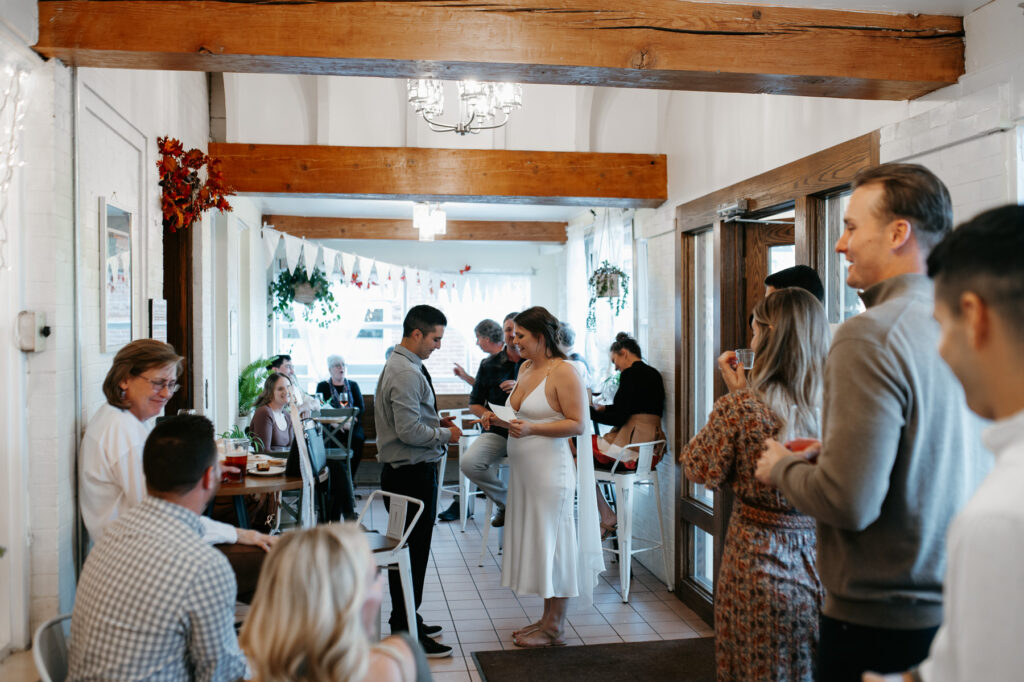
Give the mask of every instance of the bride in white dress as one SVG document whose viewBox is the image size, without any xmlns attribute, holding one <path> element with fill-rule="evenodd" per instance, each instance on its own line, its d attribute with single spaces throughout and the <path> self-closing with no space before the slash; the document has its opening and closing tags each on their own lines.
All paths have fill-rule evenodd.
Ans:
<svg viewBox="0 0 1024 682">
<path fill-rule="evenodd" d="M 589 601 L 603 564 L 595 496 L 581 495 L 578 523 L 573 512 L 576 490 L 594 489 L 592 455 L 580 453 L 581 471 L 577 472 L 568 444 L 568 437 L 584 435 L 579 441 L 590 447 L 589 426 L 585 389 L 573 364 L 567 361 L 555 342 L 559 322 L 545 308 L 533 307 L 515 317 L 515 342 L 526 361 L 520 369 L 516 386 L 506 401 L 518 416 L 508 424 L 510 472 L 501 583 L 519 594 L 535 594 L 545 598 L 542 619 L 512 634 L 514 644 L 524 647 L 563 646 L 568 598 L 580 596 Z M 481 422 L 487 429 L 492 423 L 505 426 L 490 411 L 482 416 Z"/>
</svg>

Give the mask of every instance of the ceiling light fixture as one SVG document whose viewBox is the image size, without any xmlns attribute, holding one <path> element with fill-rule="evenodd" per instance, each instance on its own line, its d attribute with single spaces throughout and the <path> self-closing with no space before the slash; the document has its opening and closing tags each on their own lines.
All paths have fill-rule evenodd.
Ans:
<svg viewBox="0 0 1024 682">
<path fill-rule="evenodd" d="M 443 123 L 436 119 L 444 114 L 443 81 L 431 79 L 408 79 L 407 86 L 409 103 L 434 132 L 453 132 L 462 135 L 501 127 L 508 123 L 511 112 L 522 107 L 522 84 L 507 82 L 491 83 L 468 80 L 458 82 L 459 116 L 457 124 Z"/>
<path fill-rule="evenodd" d="M 416 203 L 413 207 L 413 225 L 419 232 L 419 241 L 433 241 L 435 235 L 446 233 L 446 212 L 440 208 L 440 204 L 432 203 Z"/>
</svg>

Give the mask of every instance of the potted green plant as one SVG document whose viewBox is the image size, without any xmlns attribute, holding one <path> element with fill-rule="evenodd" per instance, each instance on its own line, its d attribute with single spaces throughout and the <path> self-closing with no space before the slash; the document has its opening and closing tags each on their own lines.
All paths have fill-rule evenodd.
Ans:
<svg viewBox="0 0 1024 682">
<path fill-rule="evenodd" d="M 268 371 L 267 366 L 271 360 L 264 358 L 260 358 L 250 363 L 241 370 L 238 381 L 238 417 L 247 417 L 252 413 L 255 402 L 262 390 Z"/>
<path fill-rule="evenodd" d="M 277 312 L 284 320 L 293 321 L 292 303 L 296 302 L 306 305 L 303 316 L 307 322 L 314 322 L 322 328 L 327 328 L 331 322 L 340 319 L 337 303 L 330 289 L 328 280 L 318 268 L 313 270 L 312 275 L 307 275 L 304 268 L 298 268 L 293 272 L 284 269 L 268 287 L 272 305 L 272 314 Z"/>
<path fill-rule="evenodd" d="M 611 310 L 614 316 L 618 316 L 626 306 L 626 301 L 629 291 L 629 276 L 621 269 L 605 260 L 595 269 L 588 282 L 590 297 L 588 305 L 587 329 L 596 329 L 596 315 L 595 306 L 599 298 L 607 298 Z"/>
<path fill-rule="evenodd" d="M 253 434 L 247 434 L 237 423 L 231 430 L 227 430 L 218 435 L 220 438 L 231 441 L 245 441 L 248 445 L 253 447 L 258 452 L 263 451 L 264 445 L 261 439 Z"/>
</svg>

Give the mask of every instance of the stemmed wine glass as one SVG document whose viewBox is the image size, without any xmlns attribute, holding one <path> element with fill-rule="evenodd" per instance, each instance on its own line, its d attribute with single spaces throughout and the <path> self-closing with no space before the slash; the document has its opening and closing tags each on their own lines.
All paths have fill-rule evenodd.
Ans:
<svg viewBox="0 0 1024 682">
<path fill-rule="evenodd" d="M 343 408 L 348 407 L 350 402 L 350 393 L 346 390 L 342 390 L 338 392 L 338 397 L 339 405 Z"/>
</svg>

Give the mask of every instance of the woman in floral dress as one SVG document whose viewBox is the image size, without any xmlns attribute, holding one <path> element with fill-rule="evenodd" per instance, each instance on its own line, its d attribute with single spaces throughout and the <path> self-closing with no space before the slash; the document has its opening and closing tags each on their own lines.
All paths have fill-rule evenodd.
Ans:
<svg viewBox="0 0 1024 682">
<path fill-rule="evenodd" d="M 753 475 L 766 438 L 783 439 L 820 434 L 819 409 L 822 392 L 822 372 L 831 336 L 822 306 L 809 292 L 789 287 L 772 293 L 755 307 L 752 325 L 755 360 L 748 374 L 729 350 L 718 361 L 730 393 L 718 399 L 706 425 L 685 447 L 680 457 L 689 480 L 716 490 L 730 485 L 736 497 L 730 521 L 716 589 L 715 621 L 718 680 L 812 680 L 823 591 L 815 565 L 816 539 L 814 520 L 798 512 L 779 491 L 760 484 Z"/>
</svg>

